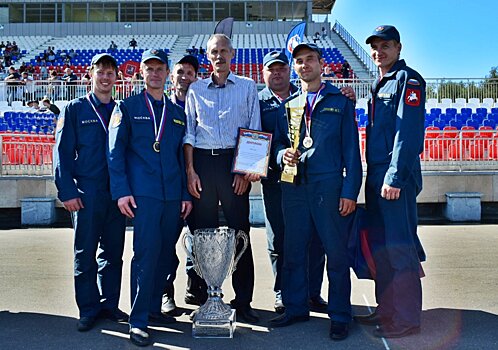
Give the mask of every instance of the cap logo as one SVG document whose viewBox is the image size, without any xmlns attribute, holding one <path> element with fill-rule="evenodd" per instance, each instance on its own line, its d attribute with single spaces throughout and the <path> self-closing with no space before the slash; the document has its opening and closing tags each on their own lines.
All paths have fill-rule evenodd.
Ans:
<svg viewBox="0 0 498 350">
<path fill-rule="evenodd" d="M 150 51 L 152 52 L 151 53 L 155 55 L 157 55 L 159 53 L 158 50 L 154 49 Z"/>
<path fill-rule="evenodd" d="M 273 52 L 272 54 L 271 52 L 271 57 L 276 58 L 281 54 L 278 52 Z"/>
<path fill-rule="evenodd" d="M 380 26 L 375 29 L 376 32 L 380 32 L 384 30 L 384 27 L 382 26 Z"/>
</svg>

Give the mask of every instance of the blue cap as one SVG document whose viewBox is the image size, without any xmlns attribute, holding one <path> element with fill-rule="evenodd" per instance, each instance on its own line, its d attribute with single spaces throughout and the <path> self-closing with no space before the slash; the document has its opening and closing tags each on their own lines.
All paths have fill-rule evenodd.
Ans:
<svg viewBox="0 0 498 350">
<path fill-rule="evenodd" d="M 263 61 L 263 65 L 264 67 L 268 67 L 272 64 L 278 62 L 289 66 L 289 62 L 287 56 L 281 51 L 272 51 L 270 52 L 264 56 Z"/>
<path fill-rule="evenodd" d="M 387 41 L 390 40 L 395 40 L 400 43 L 400 35 L 398 31 L 394 26 L 390 25 L 382 25 L 375 28 L 375 29 L 371 35 L 366 39 L 366 44 L 370 44 L 372 40 L 376 37 Z"/>
<path fill-rule="evenodd" d="M 304 48 L 307 48 L 318 53 L 321 58 L 322 56 L 322 52 L 320 48 L 315 44 L 309 43 L 302 43 L 293 48 L 292 57 L 295 58 L 297 54 L 298 51 Z"/>
<path fill-rule="evenodd" d="M 91 65 L 95 65 L 102 59 L 106 57 L 109 58 L 113 66 L 117 67 L 117 63 L 114 57 L 111 55 L 107 53 L 101 53 L 94 56 L 93 57 L 91 61 Z"/>
<path fill-rule="evenodd" d="M 187 55 L 183 57 L 176 63 L 179 64 L 190 64 L 194 69 L 195 73 L 198 73 L 199 67 L 199 63 L 198 59 L 195 56 L 191 55 Z"/>
<path fill-rule="evenodd" d="M 168 57 L 166 53 L 163 50 L 159 49 L 150 49 L 143 52 L 141 60 L 141 64 L 151 59 L 156 59 L 168 65 Z"/>
</svg>

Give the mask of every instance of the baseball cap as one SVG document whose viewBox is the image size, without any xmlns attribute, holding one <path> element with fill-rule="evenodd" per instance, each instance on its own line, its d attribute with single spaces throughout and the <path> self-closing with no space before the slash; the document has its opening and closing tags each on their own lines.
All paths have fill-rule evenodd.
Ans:
<svg viewBox="0 0 498 350">
<path fill-rule="evenodd" d="M 264 67 L 268 67 L 272 64 L 276 62 L 282 63 L 288 65 L 289 63 L 287 56 L 281 51 L 271 51 L 264 56 L 263 61 L 263 65 Z"/>
<path fill-rule="evenodd" d="M 176 63 L 179 64 L 190 64 L 194 69 L 196 74 L 198 72 L 199 68 L 199 62 L 197 58 L 195 56 L 191 55 L 187 55 L 183 57 Z"/>
<path fill-rule="evenodd" d="M 107 53 L 101 53 L 94 56 L 93 57 L 91 61 L 91 65 L 95 65 L 96 64 L 102 59 L 106 57 L 108 57 L 114 66 L 117 67 L 117 63 L 114 57 L 111 55 Z"/>
<path fill-rule="evenodd" d="M 298 51 L 304 48 L 307 48 L 318 53 L 321 58 L 322 54 L 321 50 L 316 44 L 308 43 L 302 43 L 293 48 L 292 57 L 295 58 L 297 54 Z"/>
<path fill-rule="evenodd" d="M 141 60 L 141 64 L 151 59 L 156 59 L 162 62 L 163 63 L 168 64 L 168 57 L 166 53 L 162 50 L 158 49 L 150 49 L 143 52 Z"/>
<path fill-rule="evenodd" d="M 400 43 L 400 35 L 398 31 L 394 26 L 390 25 L 382 25 L 377 27 L 376 27 L 372 34 L 366 39 L 366 44 L 370 44 L 372 40 L 376 37 L 380 38 L 384 40 L 395 40 Z"/>
</svg>

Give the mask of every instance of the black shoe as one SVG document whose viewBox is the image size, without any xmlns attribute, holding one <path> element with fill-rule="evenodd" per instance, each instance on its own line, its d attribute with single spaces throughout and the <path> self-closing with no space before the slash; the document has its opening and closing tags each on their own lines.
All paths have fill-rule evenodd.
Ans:
<svg viewBox="0 0 498 350">
<path fill-rule="evenodd" d="M 206 302 L 207 298 L 207 293 L 205 296 L 201 297 L 188 292 L 186 292 L 185 299 L 185 303 L 187 304 L 200 306 L 204 304 Z"/>
<path fill-rule="evenodd" d="M 259 320 L 259 316 L 256 312 L 250 305 L 242 306 L 235 306 L 231 304 L 232 308 L 236 308 L 236 314 L 237 320 L 240 320 L 249 323 L 257 323 Z"/>
<path fill-rule="evenodd" d="M 282 313 L 284 314 L 278 316 L 278 317 L 271 319 L 269 322 L 270 327 L 275 327 L 273 328 L 282 327 L 286 327 L 298 322 L 304 322 L 309 321 L 309 317 L 308 315 L 296 316 L 292 316 L 286 313 Z"/>
<path fill-rule="evenodd" d="M 285 307 L 283 303 L 281 298 L 277 298 L 274 305 L 274 310 L 275 308 L 276 313 L 281 314 L 283 314 L 285 311 Z"/>
<path fill-rule="evenodd" d="M 92 329 L 95 324 L 96 318 L 94 317 L 80 317 L 77 324 L 77 330 L 81 332 L 85 332 L 90 330 L 91 329 Z"/>
<path fill-rule="evenodd" d="M 377 329 L 373 331 L 374 336 L 380 338 L 399 338 L 414 334 L 420 333 L 420 327 L 397 327 L 391 324 L 390 325 L 382 326 Z"/>
<path fill-rule="evenodd" d="M 309 300 L 309 305 L 310 311 L 322 313 L 327 313 L 328 305 L 327 301 L 326 301 L 320 296 L 316 296 L 318 297 L 314 297 Z"/>
<path fill-rule="evenodd" d="M 145 330 L 138 328 L 131 328 L 129 332 L 130 336 L 130 340 L 134 345 L 142 347 L 147 346 L 151 343 L 149 334 Z"/>
<path fill-rule="evenodd" d="M 387 320 L 387 319 L 382 318 L 380 315 L 375 312 L 372 313 L 367 315 L 359 315 L 353 316 L 354 321 L 361 324 L 371 326 L 380 325 L 384 323 L 385 324 Z"/>
<path fill-rule="evenodd" d="M 162 299 L 161 311 L 163 314 L 167 314 L 171 316 L 173 315 L 176 309 L 176 304 L 174 298 L 170 297 L 169 296 L 165 294 Z"/>
<path fill-rule="evenodd" d="M 349 333 L 349 326 L 348 324 L 343 322 L 331 321 L 330 333 L 329 334 L 331 339 L 335 341 L 338 341 L 343 340 L 347 338 Z"/>
<path fill-rule="evenodd" d="M 160 326 L 169 325 L 176 322 L 176 318 L 160 313 L 150 313 L 148 318 L 149 324 L 149 325 L 154 326 Z"/>
<path fill-rule="evenodd" d="M 107 319 L 114 322 L 128 322 L 129 318 L 129 315 L 117 308 L 114 310 L 107 309 L 103 309 L 98 313 L 98 318 L 103 319 Z"/>
</svg>

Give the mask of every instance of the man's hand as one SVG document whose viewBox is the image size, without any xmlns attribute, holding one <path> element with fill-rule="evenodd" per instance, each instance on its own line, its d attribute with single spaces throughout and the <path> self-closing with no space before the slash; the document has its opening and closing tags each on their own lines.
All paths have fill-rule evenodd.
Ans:
<svg viewBox="0 0 498 350">
<path fill-rule="evenodd" d="M 200 199 L 200 194 L 202 190 L 201 182 L 199 177 L 195 171 L 193 170 L 187 172 L 187 187 L 190 194 L 195 198 Z"/>
<path fill-rule="evenodd" d="M 402 189 L 398 188 L 392 187 L 384 183 L 381 189 L 381 197 L 386 199 L 387 200 L 395 200 L 399 199 L 401 190 Z"/>
<path fill-rule="evenodd" d="M 284 165 L 288 165 L 295 166 L 299 163 L 299 156 L 301 155 L 300 151 L 292 148 L 287 148 L 282 158 Z"/>
<path fill-rule="evenodd" d="M 346 216 L 354 212 L 356 208 L 356 202 L 350 199 L 344 198 L 340 198 L 339 205 L 339 211 L 341 216 Z"/>
<path fill-rule="evenodd" d="M 247 174 L 243 176 L 246 181 L 253 182 L 259 181 L 261 178 L 261 176 L 257 174 Z"/>
<path fill-rule="evenodd" d="M 243 176 L 236 174 L 234 177 L 234 182 L 233 180 L 232 186 L 234 189 L 234 193 L 237 195 L 241 195 L 245 193 L 249 185 L 249 181 L 244 178 Z"/>
<path fill-rule="evenodd" d="M 122 214 L 128 217 L 129 218 L 134 218 L 134 214 L 132 208 L 134 209 L 138 208 L 137 207 L 133 196 L 125 196 L 118 199 L 118 206 Z"/>
<path fill-rule="evenodd" d="M 345 86 L 341 88 L 341 93 L 348 98 L 354 102 L 356 102 L 356 95 L 354 89 L 350 86 Z"/>
<path fill-rule="evenodd" d="M 63 202 L 63 205 L 65 209 L 71 212 L 77 211 L 84 208 L 81 198 L 77 197 L 79 198 L 74 198 Z"/>
<path fill-rule="evenodd" d="M 181 208 L 181 218 L 185 220 L 190 213 L 193 207 L 192 202 L 190 201 L 182 201 Z"/>
</svg>

